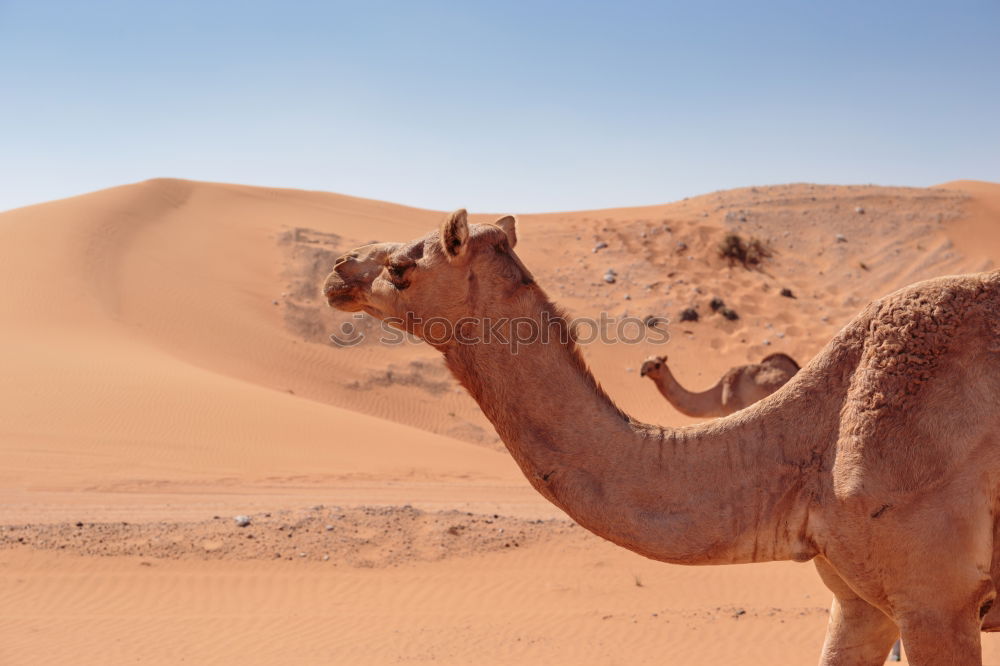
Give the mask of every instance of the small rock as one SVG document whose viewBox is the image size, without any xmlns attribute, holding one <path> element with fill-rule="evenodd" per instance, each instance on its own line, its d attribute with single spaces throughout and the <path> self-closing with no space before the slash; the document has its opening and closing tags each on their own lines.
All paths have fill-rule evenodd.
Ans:
<svg viewBox="0 0 1000 666">
<path fill-rule="evenodd" d="M 847 242 L 847 238 L 842 234 L 837 233 L 835 237 L 837 243 L 845 243 Z"/>
<path fill-rule="evenodd" d="M 325 505 L 319 504 L 318 504 L 311 507 L 311 510 L 318 511 L 323 509 Z"/>
<path fill-rule="evenodd" d="M 326 524 L 328 525 L 325 525 L 325 530 L 328 531 L 333 531 L 334 527 L 334 526 L 330 524 Z"/>
<path fill-rule="evenodd" d="M 788 288 L 782 288 L 780 292 L 780 295 L 784 297 L 795 299 L 796 298 L 793 292 Z"/>
<path fill-rule="evenodd" d="M 680 321 L 685 322 L 689 321 L 696 322 L 700 319 L 697 311 L 693 308 L 687 308 L 682 310 L 680 314 Z"/>
<path fill-rule="evenodd" d="M 327 553 L 322 556 L 322 560 L 325 561 L 329 561 L 330 557 Z"/>
<path fill-rule="evenodd" d="M 604 275 L 603 278 L 606 283 L 612 284 L 616 282 L 616 273 L 613 269 L 609 269 Z"/>
<path fill-rule="evenodd" d="M 761 343 L 765 346 L 770 346 L 771 343 L 769 339 L 764 339 Z"/>
<path fill-rule="evenodd" d="M 688 247 L 688 245 L 683 241 L 678 241 L 676 245 L 677 251 L 681 252 L 685 251 Z"/>
<path fill-rule="evenodd" d="M 859 206 L 855 208 L 855 213 L 858 214 L 863 214 L 865 213 L 865 209 L 863 207 Z"/>
<path fill-rule="evenodd" d="M 718 311 L 725 306 L 724 300 L 718 297 L 714 297 L 710 302 L 710 307 L 714 313 Z"/>
<path fill-rule="evenodd" d="M 746 614 L 746 613 L 745 609 L 739 608 L 741 609 L 736 609 L 733 614 L 733 617 L 736 618 Z"/>
<path fill-rule="evenodd" d="M 739 319 L 739 315 L 732 309 L 728 307 L 722 307 L 719 311 L 720 314 L 728 320 L 734 321 Z"/>
<path fill-rule="evenodd" d="M 624 294 L 623 299 L 626 300 L 631 300 L 631 298 L 629 294 Z"/>
<path fill-rule="evenodd" d="M 604 249 L 608 247 L 608 243 L 603 241 L 600 241 L 595 245 L 593 249 L 593 253 L 597 253 L 599 250 Z"/>
<path fill-rule="evenodd" d="M 301 558 L 305 558 L 307 555 L 307 553 L 303 552 L 301 552 L 297 555 Z"/>
<path fill-rule="evenodd" d="M 274 300 L 273 299 L 272 304 L 276 306 L 279 305 L 279 301 L 278 300 Z"/>
<path fill-rule="evenodd" d="M 251 523 L 251 517 L 244 515 L 239 515 L 234 517 L 235 524 L 239 527 L 248 527 Z"/>
</svg>

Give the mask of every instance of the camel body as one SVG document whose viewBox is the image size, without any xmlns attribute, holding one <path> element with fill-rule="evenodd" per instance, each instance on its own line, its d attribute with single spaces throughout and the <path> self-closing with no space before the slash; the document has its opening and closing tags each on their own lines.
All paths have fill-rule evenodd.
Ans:
<svg viewBox="0 0 1000 666">
<path fill-rule="evenodd" d="M 730 368 L 712 388 L 702 392 L 688 391 L 676 380 L 668 365 L 666 356 L 648 358 L 642 365 L 639 375 L 652 379 L 660 393 L 681 413 L 694 417 L 715 417 L 728 415 L 745 408 L 775 392 L 790 380 L 801 368 L 788 354 L 776 353 L 766 357 L 759 363 Z"/>
<path fill-rule="evenodd" d="M 364 311 L 424 338 L 423 322 L 431 318 L 451 322 L 457 335 L 433 342 L 454 374 L 478 402 L 533 487 L 589 531 L 650 558 L 678 564 L 733 564 L 779 560 L 812 561 L 834 598 L 821 662 L 828 665 L 881 664 L 900 632 L 911 664 L 981 664 L 980 630 L 1000 631 L 1000 608 L 995 604 L 1000 572 L 1000 272 L 942 278 L 919 283 L 872 302 L 783 388 L 740 412 L 694 426 L 670 428 L 640 423 L 617 408 L 591 375 L 571 337 L 523 344 L 515 352 L 500 336 L 483 335 L 498 319 L 567 325 L 513 251 L 516 238 L 513 217 L 471 226 L 459 210 L 437 231 L 413 242 L 368 245 L 341 257 L 324 284 L 329 304 L 348 311 Z"/>
</svg>

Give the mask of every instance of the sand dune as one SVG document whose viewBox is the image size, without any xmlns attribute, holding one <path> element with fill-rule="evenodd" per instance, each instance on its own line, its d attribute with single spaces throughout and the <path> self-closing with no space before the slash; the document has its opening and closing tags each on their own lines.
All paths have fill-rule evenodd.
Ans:
<svg viewBox="0 0 1000 666">
<path fill-rule="evenodd" d="M 158 179 L 0 214 L 2 316 L 0 442 L 0 569 L 5 596 L 0 663 L 179 663 L 388 663 L 402 660 L 450 663 L 662 663 L 717 662 L 799 664 L 818 655 L 829 598 L 810 567 L 790 564 L 694 570 L 651 563 L 575 530 L 528 488 L 477 407 L 446 373 L 437 354 L 422 345 L 381 346 L 373 322 L 327 309 L 317 287 L 338 253 L 371 240 L 406 240 L 436 226 L 442 213 L 325 193 Z M 663 206 L 520 216 L 518 252 L 553 298 L 575 315 L 670 319 L 668 344 L 605 342 L 586 345 L 583 351 L 607 391 L 637 418 L 670 425 L 693 422 L 673 410 L 638 372 L 643 357 L 668 352 L 675 375 L 691 389 L 706 389 L 728 368 L 782 350 L 803 364 L 870 299 L 921 278 L 990 268 L 1000 255 L 1000 184 L 960 181 L 929 189 L 797 184 L 716 192 Z M 277 558 L 230 523 L 235 513 L 272 516 L 311 533 L 308 557 Z M 475 541 L 470 521 L 450 537 L 468 542 L 435 558 L 396 558 L 406 544 L 393 529 L 432 551 L 458 519 L 467 512 L 532 536 L 505 548 L 498 537 Z M 765 239 L 776 252 L 758 271 L 728 265 L 715 251 L 727 231 Z M 335 549 L 325 529 L 294 516 L 312 505 L 325 505 L 323 520 L 347 520 L 353 527 Z M 104 524 L 103 548 L 80 547 L 75 522 Z M 338 349 L 327 337 L 348 323 L 369 335 L 360 345 Z M 730 322 L 707 307 L 713 297 L 722 298 L 740 317 Z M 986 636 L 987 663 L 1000 664 L 1000 642 Z M 699 312 L 698 322 L 678 321 L 685 307 Z"/>
</svg>

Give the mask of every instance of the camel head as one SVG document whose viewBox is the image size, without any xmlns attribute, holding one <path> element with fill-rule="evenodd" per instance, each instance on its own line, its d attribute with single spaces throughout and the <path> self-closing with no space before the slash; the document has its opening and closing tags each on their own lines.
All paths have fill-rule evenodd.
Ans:
<svg viewBox="0 0 1000 666">
<path fill-rule="evenodd" d="M 362 311 L 423 338 L 423 325 L 432 320 L 454 326 L 461 319 L 504 311 L 503 302 L 510 299 L 520 290 L 533 284 L 532 276 L 513 252 L 516 241 L 516 220 L 511 216 L 505 216 L 490 224 L 470 224 L 464 208 L 453 213 L 444 221 L 439 230 L 407 243 L 378 243 L 360 247 L 338 258 L 324 284 L 324 294 L 332 307 L 351 312 Z"/>
<path fill-rule="evenodd" d="M 643 377 L 648 376 L 654 379 L 658 377 L 660 373 L 666 365 L 667 359 L 667 355 L 656 357 L 651 357 L 644 361 L 640 370 L 640 376 Z"/>
</svg>

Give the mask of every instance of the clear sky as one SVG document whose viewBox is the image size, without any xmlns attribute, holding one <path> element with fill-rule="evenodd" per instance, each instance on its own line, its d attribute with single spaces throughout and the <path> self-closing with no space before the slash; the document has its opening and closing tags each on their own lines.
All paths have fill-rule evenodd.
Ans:
<svg viewBox="0 0 1000 666">
<path fill-rule="evenodd" d="M 996 0 L 911 0 L 612 2 L 358 0 L 345 2 L 133 0 L 0 0 L 0 210 L 159 176 L 326 190 L 431 208 L 521 212 L 659 203 L 728 187 L 789 182 L 868 183 L 924 186 L 961 178 L 1000 181 L 1000 2 Z"/>
</svg>

